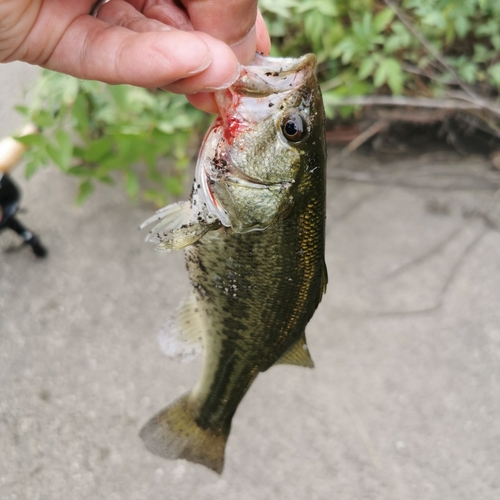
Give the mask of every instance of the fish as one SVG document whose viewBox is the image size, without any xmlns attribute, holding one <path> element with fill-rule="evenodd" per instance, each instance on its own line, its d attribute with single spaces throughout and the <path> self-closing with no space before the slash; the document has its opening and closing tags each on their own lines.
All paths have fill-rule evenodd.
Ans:
<svg viewBox="0 0 500 500">
<path fill-rule="evenodd" d="M 307 347 L 305 329 L 325 292 L 328 279 L 324 256 L 325 234 L 326 149 L 324 127 L 325 116 L 320 89 L 314 72 L 317 59 L 311 53 L 298 58 L 274 58 L 257 55 L 251 65 L 243 67 L 239 78 L 230 88 L 215 92 L 219 113 L 206 134 L 199 153 L 190 200 L 169 205 L 144 222 L 140 228 L 156 223 L 146 238 L 161 251 L 184 250 L 191 286 L 190 294 L 181 305 L 164 340 L 165 352 L 190 357 L 203 351 L 201 376 L 195 387 L 155 415 L 142 428 L 140 436 L 149 452 L 168 459 L 186 459 L 222 474 L 226 444 L 237 407 L 259 373 L 277 364 L 289 364 L 312 368 L 314 364 Z"/>
</svg>

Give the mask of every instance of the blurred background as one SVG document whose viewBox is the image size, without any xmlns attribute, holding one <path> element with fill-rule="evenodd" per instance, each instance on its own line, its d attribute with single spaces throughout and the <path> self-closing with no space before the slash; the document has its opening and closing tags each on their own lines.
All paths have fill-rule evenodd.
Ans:
<svg viewBox="0 0 500 500">
<path fill-rule="evenodd" d="M 318 56 L 318 75 L 325 99 L 329 150 L 328 180 L 327 259 L 330 278 L 329 290 L 307 330 L 315 370 L 280 365 L 259 376 L 235 414 L 222 477 L 184 460 L 169 462 L 148 454 L 137 435 L 142 424 L 156 411 L 197 383 L 199 360 L 183 366 L 165 357 L 159 350 L 156 334 L 189 287 L 181 253 L 157 254 L 136 227 L 159 206 L 187 195 L 198 143 L 211 118 L 191 108 L 183 97 L 124 86 L 106 87 L 16 63 L 0 66 L 0 138 L 14 134 L 29 121 L 42 131 L 19 139 L 29 148 L 20 167 L 11 173 L 23 194 L 19 218 L 42 239 L 50 254 L 38 260 L 13 232 L 0 232 L 0 497 L 8 499 L 277 499 L 444 499 L 497 499 L 500 492 L 500 268 L 499 147 L 500 5 L 496 1 L 406 0 L 401 2 L 360 0 L 260 1 L 273 38 L 274 55 L 294 56 L 313 50 Z"/>
</svg>

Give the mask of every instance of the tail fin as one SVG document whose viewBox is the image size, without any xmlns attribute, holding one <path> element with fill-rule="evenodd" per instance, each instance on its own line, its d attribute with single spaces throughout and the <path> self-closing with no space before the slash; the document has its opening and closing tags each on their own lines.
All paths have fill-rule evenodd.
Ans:
<svg viewBox="0 0 500 500">
<path fill-rule="evenodd" d="M 224 463 L 224 452 L 228 434 L 221 431 L 216 433 L 211 429 L 203 429 L 196 423 L 193 412 L 190 408 L 189 393 L 182 396 L 157 414 L 141 429 L 140 435 L 149 451 L 164 458 L 171 459 L 183 458 L 192 462 L 202 464 L 221 475 Z"/>
</svg>

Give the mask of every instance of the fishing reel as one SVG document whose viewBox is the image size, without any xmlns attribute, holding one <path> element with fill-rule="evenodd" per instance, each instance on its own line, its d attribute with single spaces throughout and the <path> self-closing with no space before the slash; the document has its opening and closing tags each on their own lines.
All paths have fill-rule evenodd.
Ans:
<svg viewBox="0 0 500 500">
<path fill-rule="evenodd" d="M 20 190 L 9 175 L 9 173 L 14 167 L 18 165 L 26 148 L 21 143 L 10 137 L 0 140 L 0 233 L 9 228 L 21 237 L 23 241 L 21 247 L 25 246 L 29 246 L 37 258 L 44 258 L 47 254 L 47 250 L 41 242 L 39 237 L 32 231 L 22 224 L 17 217 L 21 195 Z M 37 132 L 36 126 L 28 125 L 22 131 L 20 135 L 25 135 Z"/>
</svg>

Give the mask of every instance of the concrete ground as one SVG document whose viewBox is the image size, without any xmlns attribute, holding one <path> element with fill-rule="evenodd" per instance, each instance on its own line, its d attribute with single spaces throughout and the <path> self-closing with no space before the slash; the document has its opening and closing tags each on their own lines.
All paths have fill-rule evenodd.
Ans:
<svg viewBox="0 0 500 500">
<path fill-rule="evenodd" d="M 157 331 L 189 287 L 181 253 L 157 254 L 136 228 L 152 211 L 148 206 L 132 206 L 120 189 L 102 187 L 82 208 L 74 205 L 76 182 L 54 170 L 43 171 L 26 184 L 19 169 L 14 175 L 24 189 L 24 222 L 40 234 L 51 252 L 46 260 L 36 260 L 29 250 L 8 251 L 17 241 L 13 235 L 0 233 L 0 499 L 184 500 L 317 500 L 421 500 L 466 499 L 497 500 L 500 496 L 500 209 L 500 174 L 492 172 L 481 157 L 462 158 L 449 153 L 424 154 L 385 162 L 357 154 L 328 170 L 327 262 L 330 276 L 329 290 L 308 328 L 309 347 L 317 367 L 313 370 L 280 365 L 259 376 L 237 411 L 226 452 L 226 466 L 221 478 L 203 467 L 183 461 L 167 461 L 147 453 L 137 432 L 150 415 L 195 384 L 201 364 L 179 364 L 163 356 L 157 344 Z M 31 67 L 1 66 L 0 88 L 27 72 L 32 76 Z M 18 97 L 16 84 L 10 94 L 0 94 L 4 134 L 6 109 Z"/>
</svg>

